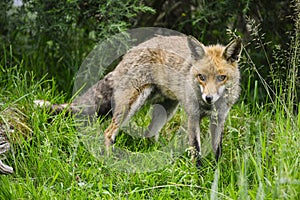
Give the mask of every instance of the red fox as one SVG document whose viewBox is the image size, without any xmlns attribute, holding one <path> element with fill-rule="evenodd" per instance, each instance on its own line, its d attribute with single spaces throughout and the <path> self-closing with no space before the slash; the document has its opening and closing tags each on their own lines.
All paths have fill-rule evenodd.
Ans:
<svg viewBox="0 0 300 200">
<path fill-rule="evenodd" d="M 205 46 L 193 37 L 181 36 L 156 36 L 148 40 L 129 50 L 114 70 L 107 75 L 73 103 L 67 106 L 74 112 L 78 112 L 76 105 L 84 104 L 90 106 L 82 111 L 87 114 L 96 111 L 100 114 L 104 114 L 112 108 L 112 119 L 110 124 L 104 132 L 106 148 L 108 152 L 113 144 L 118 133 L 120 127 L 126 123 L 144 104 L 146 100 L 151 99 L 154 95 L 158 95 L 162 97 L 159 104 L 164 107 L 169 120 L 180 103 L 187 115 L 188 125 L 189 144 L 193 150 L 193 158 L 197 161 L 197 165 L 201 165 L 200 132 L 200 122 L 202 118 L 206 116 L 210 117 L 210 132 L 212 136 L 212 145 L 216 160 L 220 159 L 222 144 L 223 127 L 226 118 L 231 107 L 238 99 L 240 92 L 239 79 L 240 81 L 240 74 L 238 64 L 242 48 L 241 38 L 235 39 L 226 46 L 218 45 Z M 154 135 L 163 127 L 163 123 L 158 123 L 155 114 L 146 132 L 146 136 L 150 137 Z M 65 107 L 65 105 L 52 105 L 52 110 L 59 110 Z"/>
</svg>

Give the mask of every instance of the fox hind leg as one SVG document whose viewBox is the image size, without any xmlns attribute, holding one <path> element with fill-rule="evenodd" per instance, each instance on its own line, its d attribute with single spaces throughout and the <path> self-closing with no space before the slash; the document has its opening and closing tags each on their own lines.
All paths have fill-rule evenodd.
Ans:
<svg viewBox="0 0 300 200">
<path fill-rule="evenodd" d="M 176 110 L 178 105 L 178 101 L 174 100 L 166 99 L 164 101 L 154 105 L 153 107 L 152 118 L 150 123 L 148 127 L 146 132 L 144 133 L 145 137 L 149 138 L 154 136 L 156 141 L 158 140 L 159 133 L 162 128 L 169 119 L 171 119 L 174 114 Z"/>
<path fill-rule="evenodd" d="M 119 124 L 114 117 L 113 117 L 111 122 L 109 126 L 106 129 L 104 133 L 105 138 L 105 142 L 106 150 L 107 154 L 109 155 L 111 149 L 110 148 L 113 143 L 114 143 L 114 139 L 113 136 L 117 134 L 120 125 Z"/>
<path fill-rule="evenodd" d="M 112 144 L 113 144 L 118 133 L 120 127 L 130 120 L 130 119 L 144 104 L 147 99 L 151 93 L 153 89 L 154 88 L 150 86 L 146 86 L 141 89 L 135 89 L 128 93 L 130 94 L 121 95 L 123 94 L 118 95 L 117 96 L 118 92 L 116 92 L 114 112 L 113 113 L 112 121 L 104 133 L 106 149 L 108 153 L 110 152 L 110 148 Z M 129 90 L 123 92 L 127 93 Z M 123 97 L 125 98 L 120 98 Z"/>
</svg>

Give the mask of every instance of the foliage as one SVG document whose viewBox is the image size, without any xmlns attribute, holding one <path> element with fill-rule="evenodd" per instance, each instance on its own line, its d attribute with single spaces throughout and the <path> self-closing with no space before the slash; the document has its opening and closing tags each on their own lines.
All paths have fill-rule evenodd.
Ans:
<svg viewBox="0 0 300 200">
<path fill-rule="evenodd" d="M 130 24 L 135 22 L 134 17 L 141 12 L 153 12 L 153 10 L 136 0 L 125 1 L 121 0 L 94 1 L 88 0 L 74 0 L 69 1 L 49 0 L 45 1 L 37 0 L 33 1 L 29 0 L 24 0 L 22 7 L 12 7 L 12 1 L 1 2 L 1 19 L 4 28 L 1 34 L 2 36 L 0 40 L 3 49 L 11 49 L 13 51 L 13 55 L 24 63 L 24 70 L 29 71 L 33 71 L 38 79 L 48 73 L 48 77 L 55 77 L 60 89 L 67 91 L 72 91 L 72 81 L 82 61 L 93 48 L 97 41 L 129 28 Z M 41 64 L 37 67 L 35 63 Z"/>
</svg>

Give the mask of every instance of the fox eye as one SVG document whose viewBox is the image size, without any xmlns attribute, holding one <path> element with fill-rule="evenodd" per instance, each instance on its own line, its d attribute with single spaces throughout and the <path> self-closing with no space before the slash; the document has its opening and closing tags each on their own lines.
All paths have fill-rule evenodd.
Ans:
<svg viewBox="0 0 300 200">
<path fill-rule="evenodd" d="M 199 74 L 198 77 L 199 80 L 204 82 L 205 80 L 206 82 L 206 76 L 202 74 Z"/>
<path fill-rule="evenodd" d="M 220 75 L 218 76 L 217 77 L 217 81 L 221 82 L 225 80 L 227 78 L 226 75 Z"/>
</svg>

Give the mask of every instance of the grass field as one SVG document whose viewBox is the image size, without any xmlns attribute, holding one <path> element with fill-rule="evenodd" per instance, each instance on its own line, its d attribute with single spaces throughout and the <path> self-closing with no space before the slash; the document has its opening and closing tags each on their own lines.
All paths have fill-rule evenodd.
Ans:
<svg viewBox="0 0 300 200">
<path fill-rule="evenodd" d="M 75 118 L 64 113 L 52 117 L 45 109 L 34 108 L 32 101 L 36 99 L 46 99 L 56 103 L 65 101 L 64 94 L 56 92 L 56 86 L 54 80 L 35 80 L 33 74 L 20 72 L 22 62 L 18 65 L 1 67 L 1 107 L 0 116 L 2 122 L 10 123 L 16 130 L 9 135 L 12 145 L 11 150 L 2 161 L 14 167 L 13 175 L 0 175 L 0 199 L 300 199 L 300 193 L 300 148 L 299 137 L 300 113 L 293 113 L 288 102 L 281 99 L 279 92 L 273 103 L 262 105 L 255 101 L 246 104 L 246 97 L 242 98 L 233 108 L 227 121 L 223 143 L 223 155 L 220 162 L 216 163 L 213 158 L 212 152 L 208 152 L 204 160 L 203 166 L 199 171 L 185 152 L 156 170 L 150 170 L 146 167 L 144 171 L 136 171 L 129 167 L 124 169 L 107 162 L 106 158 L 102 156 L 95 156 L 83 140 L 76 126 Z M 160 146 L 150 141 L 129 137 L 122 133 L 116 142 L 119 147 L 141 152 L 159 152 Z M 164 132 L 172 135 L 184 120 L 184 111 L 179 111 L 171 122 L 165 127 Z M 144 116 L 142 111 L 135 118 L 135 123 L 145 123 Z M 203 135 L 207 135 L 208 122 L 204 121 L 202 128 Z M 168 143 L 168 135 L 164 133 L 161 139 Z M 103 120 L 104 128 L 109 120 Z M 205 142 L 203 146 L 211 146 Z"/>
<path fill-rule="evenodd" d="M 185 146 L 181 143 L 177 146 L 180 151 L 177 155 L 164 157 L 163 145 L 170 143 L 176 139 L 178 130 L 184 130 L 185 114 L 180 109 L 175 116 L 165 127 L 158 143 L 152 141 L 121 134 L 117 139 L 116 146 L 122 150 L 126 149 L 130 152 L 140 152 L 140 155 L 152 155 L 163 159 L 151 160 L 140 157 L 134 157 L 133 164 L 139 164 L 138 168 L 118 162 L 101 155 L 98 148 L 102 146 L 100 134 L 107 125 L 110 119 L 99 119 L 99 127 L 86 126 L 78 130 L 78 120 L 73 116 L 69 116 L 65 112 L 52 117 L 46 109 L 36 108 L 33 104 L 33 100 L 38 99 L 49 100 L 53 103 L 61 103 L 66 101 L 66 94 L 59 93 L 54 80 L 36 79 L 32 73 L 22 71 L 23 63 L 12 65 L 0 65 L 0 121 L 3 125 L 14 127 L 14 131 L 10 133 L 11 149 L 2 160 L 14 168 L 13 175 L 0 175 L 0 199 L 296 199 L 300 199 L 300 141 L 300 109 L 295 111 L 293 101 L 297 93 L 295 85 L 297 76 L 298 41 L 295 41 L 294 55 L 291 59 L 289 80 L 285 82 L 279 82 L 277 89 L 274 93 L 268 89 L 271 94 L 263 105 L 258 99 L 260 95 L 256 83 L 262 83 L 267 87 L 262 78 L 254 81 L 249 77 L 249 85 L 243 88 L 243 94 L 240 100 L 232 109 L 226 123 L 223 144 L 223 154 L 220 162 L 216 163 L 210 150 L 210 143 L 206 140 L 208 133 L 208 121 L 204 120 L 202 126 L 203 146 L 206 151 L 202 168 L 198 170 L 185 151 Z M 143 109 L 133 120 L 134 125 L 144 126 L 149 120 L 149 111 Z M 95 137 L 87 140 L 82 133 Z M 281 88 L 283 84 L 289 84 L 285 91 Z M 253 64 L 253 72 L 259 73 Z M 2 59 L 6 59 L 13 59 L 8 56 Z"/>
</svg>

